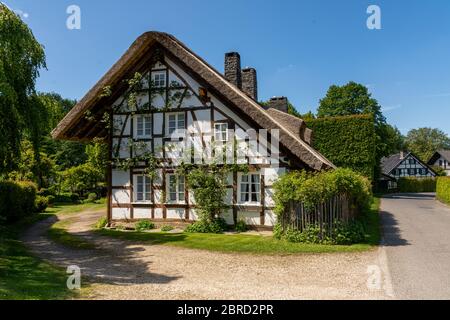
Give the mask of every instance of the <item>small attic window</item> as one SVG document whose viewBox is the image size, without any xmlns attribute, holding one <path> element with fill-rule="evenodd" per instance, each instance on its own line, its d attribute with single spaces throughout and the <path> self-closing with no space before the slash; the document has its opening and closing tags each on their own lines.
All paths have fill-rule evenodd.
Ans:
<svg viewBox="0 0 450 320">
<path fill-rule="evenodd" d="M 204 103 L 210 102 L 210 98 L 208 96 L 208 92 L 206 88 L 200 87 L 198 93 L 199 91 L 199 99 Z"/>
<path fill-rule="evenodd" d="M 154 87 L 158 88 L 162 88 L 166 86 L 166 72 L 164 71 L 160 71 L 152 73 L 152 79 Z"/>
<path fill-rule="evenodd" d="M 205 88 L 201 87 L 199 89 L 199 97 L 202 99 L 206 99 L 207 97 L 207 90 Z"/>
</svg>

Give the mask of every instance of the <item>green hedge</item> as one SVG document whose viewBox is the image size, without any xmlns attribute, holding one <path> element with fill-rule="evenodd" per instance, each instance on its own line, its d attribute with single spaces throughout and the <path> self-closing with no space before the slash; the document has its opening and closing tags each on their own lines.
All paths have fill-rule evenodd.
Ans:
<svg viewBox="0 0 450 320">
<path fill-rule="evenodd" d="M 314 147 L 338 167 L 349 168 L 373 180 L 374 176 L 374 169 L 376 165 L 376 137 L 373 117 L 369 115 L 355 115 L 351 116 L 331 117 L 314 119 L 307 122 L 307 126 L 313 130 L 314 141 L 313 143 Z"/>
<path fill-rule="evenodd" d="M 445 203 L 450 204 L 450 177 L 438 177 L 437 180 L 436 192 L 436 196 L 438 200 Z"/>
<path fill-rule="evenodd" d="M 332 171 L 325 171 L 316 173 L 312 173 L 304 171 L 293 171 L 284 175 L 274 183 L 274 188 L 275 212 L 279 215 L 283 214 L 287 205 L 291 201 L 296 201 L 301 202 L 307 207 L 313 207 L 332 198 L 337 195 L 345 193 L 352 197 L 361 210 L 367 208 L 370 202 L 372 194 L 371 191 L 371 184 L 367 178 L 349 169 L 340 168 Z"/>
<path fill-rule="evenodd" d="M 35 184 L 31 182 L 22 182 L 2 181 L 0 184 L 0 218 L 8 223 L 17 221 L 22 218 L 35 212 L 36 208 L 35 205 L 37 189 Z"/>
<path fill-rule="evenodd" d="M 413 193 L 420 192 L 435 192 L 436 190 L 436 179 L 434 178 L 423 178 L 407 177 L 403 177 L 398 179 L 398 191 L 401 192 L 409 192 Z"/>
</svg>

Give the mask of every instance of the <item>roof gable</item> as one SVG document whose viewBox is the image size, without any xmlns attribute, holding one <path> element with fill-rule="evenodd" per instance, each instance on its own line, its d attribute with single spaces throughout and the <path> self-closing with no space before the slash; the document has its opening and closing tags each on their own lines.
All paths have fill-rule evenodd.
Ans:
<svg viewBox="0 0 450 320">
<path fill-rule="evenodd" d="M 295 156 L 313 169 L 318 170 L 335 167 L 332 163 L 287 128 L 268 113 L 256 102 L 224 78 L 221 74 L 190 50 L 186 46 L 169 34 L 158 32 L 147 32 L 138 38 L 119 60 L 66 116 L 52 133 L 53 137 L 57 139 L 79 140 L 84 139 L 89 140 L 100 134 L 98 123 L 91 124 L 92 129 L 86 131 L 82 137 L 76 135 L 77 129 L 82 121 L 88 121 L 84 119 L 85 112 L 97 111 L 106 107 L 106 99 L 100 96 L 105 87 L 110 86 L 116 91 L 122 80 L 127 78 L 127 74 L 134 74 L 133 70 L 138 70 L 140 65 L 142 66 L 149 57 L 149 51 L 155 44 L 159 45 L 181 63 L 198 78 L 208 84 L 210 89 L 224 97 L 264 129 L 280 129 L 280 143 Z"/>
<path fill-rule="evenodd" d="M 405 154 L 403 158 L 401 157 L 401 153 L 394 154 L 388 157 L 383 158 L 381 161 L 382 173 L 386 175 L 391 175 L 394 169 L 398 168 L 401 165 L 411 158 L 417 161 L 420 165 L 429 170 L 434 174 L 436 174 L 433 169 L 423 162 L 411 152 L 409 152 Z"/>
<path fill-rule="evenodd" d="M 436 151 L 430 159 L 427 164 L 430 165 L 434 165 L 437 160 L 442 157 L 443 158 L 450 162 L 450 150 L 438 150 L 440 151 Z"/>
</svg>

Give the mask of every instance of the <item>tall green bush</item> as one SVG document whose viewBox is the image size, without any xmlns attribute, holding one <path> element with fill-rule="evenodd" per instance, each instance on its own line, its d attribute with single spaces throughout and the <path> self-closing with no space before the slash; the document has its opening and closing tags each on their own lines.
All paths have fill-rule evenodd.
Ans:
<svg viewBox="0 0 450 320">
<path fill-rule="evenodd" d="M 450 204 L 450 177 L 438 177 L 437 180 L 436 192 L 436 196 L 438 200 L 445 203 Z"/>
<path fill-rule="evenodd" d="M 291 229 L 284 230 L 281 226 L 280 221 L 286 210 L 290 201 L 302 202 L 306 209 L 312 209 L 317 205 L 327 201 L 335 196 L 346 193 L 360 212 L 366 212 L 369 206 L 371 198 L 371 185 L 369 179 L 349 169 L 342 168 L 333 171 L 314 173 L 310 173 L 303 171 L 297 171 L 291 172 L 281 177 L 274 185 L 275 191 L 274 197 L 276 206 L 275 211 L 278 216 L 278 222 L 274 229 L 274 236 L 277 238 L 282 238 L 292 242 L 316 243 L 331 244 L 346 244 L 359 242 L 365 239 L 364 224 L 357 220 L 353 220 L 346 223 L 336 223 L 333 227 L 332 236 L 324 235 L 320 235 L 321 231 L 320 227 L 316 225 L 310 225 L 307 229 L 302 231 Z"/>
<path fill-rule="evenodd" d="M 324 118 L 312 119 L 307 122 L 308 127 L 312 129 L 314 134 L 314 147 L 338 167 L 349 168 L 373 180 L 374 176 L 374 170 L 377 165 L 376 156 L 376 147 L 377 141 L 373 117 L 369 115 L 355 115 L 351 116 L 329 117 Z"/>
<path fill-rule="evenodd" d="M 9 223 L 16 221 L 33 213 L 36 211 L 35 205 L 37 189 L 35 184 L 31 182 L 24 182 L 2 181 L 0 184 L 0 216 Z"/>
<path fill-rule="evenodd" d="M 289 202 L 294 201 L 302 202 L 307 207 L 313 208 L 317 205 L 330 199 L 339 194 L 346 194 L 350 196 L 361 209 L 367 208 L 370 202 L 371 196 L 371 185 L 369 180 L 365 177 L 349 169 L 343 168 L 334 170 L 316 173 L 311 173 L 304 171 L 293 171 L 282 176 L 274 185 L 275 192 L 274 196 L 275 202 L 275 212 L 279 215 L 283 214 Z"/>
<path fill-rule="evenodd" d="M 403 177 L 398 180 L 398 191 L 401 192 L 417 193 L 420 192 L 435 192 L 436 190 L 436 179 L 434 178 L 423 178 L 407 177 Z"/>
</svg>

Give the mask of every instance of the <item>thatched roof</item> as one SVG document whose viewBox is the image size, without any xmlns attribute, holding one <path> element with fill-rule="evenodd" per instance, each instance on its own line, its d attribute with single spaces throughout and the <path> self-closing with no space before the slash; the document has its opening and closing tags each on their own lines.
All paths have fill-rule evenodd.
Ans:
<svg viewBox="0 0 450 320">
<path fill-rule="evenodd" d="M 185 68 L 212 92 L 227 101 L 256 125 L 264 129 L 280 129 L 280 143 L 301 161 L 313 169 L 320 170 L 335 167 L 332 163 L 314 149 L 297 134 L 287 127 L 287 123 L 278 117 L 276 118 L 268 112 L 260 105 L 235 86 L 225 79 L 223 75 L 194 53 L 182 43 L 170 34 L 158 32 L 147 32 L 138 38 L 127 51 L 86 95 L 66 116 L 51 133 L 55 139 L 79 140 L 91 140 L 97 137 L 106 137 L 107 131 L 99 120 L 95 121 L 86 119 L 85 115 L 87 111 L 98 116 L 109 106 L 115 97 L 101 98 L 102 90 L 109 85 L 112 89 L 113 93 L 118 94 L 123 88 L 123 80 L 128 78 L 143 66 L 151 54 L 152 48 L 159 46 Z"/>
</svg>

